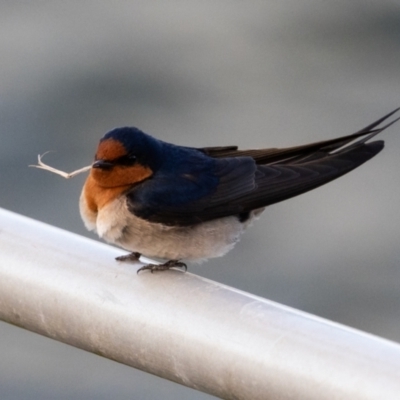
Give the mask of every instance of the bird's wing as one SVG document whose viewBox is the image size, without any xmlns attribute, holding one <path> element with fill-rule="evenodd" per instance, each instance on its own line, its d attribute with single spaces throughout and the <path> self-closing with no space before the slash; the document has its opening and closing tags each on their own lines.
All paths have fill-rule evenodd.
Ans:
<svg viewBox="0 0 400 400">
<path fill-rule="evenodd" d="M 252 210 L 270 205 L 306 192 L 341 176 L 362 164 L 377 154 L 383 147 L 383 141 L 375 141 L 349 150 L 312 161 L 298 164 L 272 165 L 265 165 L 257 166 L 250 157 L 220 159 L 214 172 L 218 180 L 218 184 L 214 186 L 210 185 L 207 191 L 201 190 L 202 196 L 197 198 L 196 179 L 171 178 L 164 180 L 150 179 L 127 194 L 128 207 L 136 216 L 149 221 L 174 226 L 186 226 L 218 218 L 234 215 L 242 215 Z"/>
<path fill-rule="evenodd" d="M 256 189 L 255 177 L 257 169 L 255 162 L 249 157 L 226 158 L 217 160 L 202 155 L 197 163 L 188 162 L 172 172 L 158 172 L 151 178 L 136 186 L 127 193 L 127 204 L 130 211 L 137 216 L 148 221 L 162 223 L 168 225 L 190 225 L 214 218 L 212 211 Z"/>
<path fill-rule="evenodd" d="M 309 191 L 343 175 L 367 161 L 381 151 L 384 145 L 383 141 L 364 143 L 391 124 L 379 129 L 373 129 L 393 112 L 358 133 L 343 138 L 282 150 L 271 150 L 276 153 L 272 162 L 270 156 L 265 154 L 257 159 L 244 152 L 230 148 L 216 148 L 200 163 L 186 163 L 186 169 L 175 174 L 156 175 L 127 193 L 128 209 L 137 216 L 149 221 L 174 226 L 186 226 L 232 215 L 242 215 L 252 210 L 284 200 Z M 268 164 L 258 162 L 266 157 L 270 160 Z M 215 156 L 215 154 L 223 151 L 227 152 L 225 156 Z M 275 157 L 281 157 L 278 162 Z"/>
</svg>

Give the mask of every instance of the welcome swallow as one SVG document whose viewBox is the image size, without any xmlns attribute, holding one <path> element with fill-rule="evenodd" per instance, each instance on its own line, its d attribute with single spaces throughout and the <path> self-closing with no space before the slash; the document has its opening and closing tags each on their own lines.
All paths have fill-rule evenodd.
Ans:
<svg viewBox="0 0 400 400">
<path fill-rule="evenodd" d="M 107 133 L 100 141 L 91 170 L 80 197 L 80 212 L 86 227 L 97 232 L 100 237 L 131 252 L 131 254 L 116 258 L 120 260 L 136 260 L 142 255 L 169 260 L 161 265 L 150 264 L 139 269 L 164 270 L 175 266 L 187 268 L 181 260 L 196 261 L 222 256 L 232 249 L 244 231 L 264 210 L 267 206 L 303 193 L 329 182 L 356 168 L 379 153 L 385 145 L 383 141 L 366 142 L 394 122 L 377 129 L 382 122 L 395 113 L 398 109 L 352 135 L 309 144 L 280 149 L 239 150 L 236 146 L 196 148 L 179 146 L 161 141 L 133 127 L 117 128 Z"/>
</svg>

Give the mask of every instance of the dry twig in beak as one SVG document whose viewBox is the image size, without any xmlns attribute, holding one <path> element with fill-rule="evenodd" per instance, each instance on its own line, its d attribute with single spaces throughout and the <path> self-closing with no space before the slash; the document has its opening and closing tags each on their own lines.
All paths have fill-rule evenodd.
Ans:
<svg viewBox="0 0 400 400">
<path fill-rule="evenodd" d="M 49 153 L 47 152 L 42 155 L 38 155 L 38 165 L 29 165 L 29 167 L 33 167 L 49 171 L 50 172 L 57 174 L 65 178 L 66 179 L 72 178 L 77 175 L 84 172 L 89 170 L 92 166 L 87 166 L 77 170 L 70 173 L 67 173 L 63 171 L 54 168 L 42 162 L 42 158 L 45 154 Z"/>
</svg>

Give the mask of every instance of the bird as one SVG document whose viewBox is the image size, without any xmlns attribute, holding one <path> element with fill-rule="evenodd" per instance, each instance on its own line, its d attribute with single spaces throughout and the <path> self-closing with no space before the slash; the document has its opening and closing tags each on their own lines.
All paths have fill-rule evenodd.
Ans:
<svg viewBox="0 0 400 400">
<path fill-rule="evenodd" d="M 127 250 L 129 254 L 117 257 L 118 261 L 135 261 L 144 256 L 161 260 L 160 264 L 154 263 L 147 264 L 138 270 L 163 271 L 175 267 L 187 270 L 186 262 L 201 262 L 211 258 L 223 256 L 235 246 L 244 231 L 260 216 L 267 206 L 302 194 L 327 183 L 353 170 L 379 153 L 385 147 L 382 140 L 369 141 L 400 118 L 378 127 L 400 109 L 400 107 L 354 134 L 308 144 L 285 148 L 272 148 L 241 150 L 236 146 L 206 147 L 202 148 L 181 146 L 165 142 L 147 134 L 135 127 L 122 127 L 111 130 L 101 138 L 79 201 L 80 213 L 86 227 L 95 232 L 104 240 Z"/>
</svg>

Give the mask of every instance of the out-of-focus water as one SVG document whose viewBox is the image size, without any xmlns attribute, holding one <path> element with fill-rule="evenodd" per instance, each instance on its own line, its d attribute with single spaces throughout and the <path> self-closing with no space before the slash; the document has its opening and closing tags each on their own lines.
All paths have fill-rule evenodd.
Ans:
<svg viewBox="0 0 400 400">
<path fill-rule="evenodd" d="M 331 138 L 357 130 L 400 105 L 400 3 L 394 0 L 322 2 L 313 0 L 279 2 L 187 1 L 151 2 L 137 1 L 1 2 L 0 7 L 0 188 L 0 206 L 90 237 L 80 220 L 77 203 L 84 176 L 67 181 L 46 172 L 27 168 L 43 151 L 56 150 L 44 160 L 57 167 L 69 171 L 90 164 L 99 138 L 114 126 L 134 125 L 159 138 L 182 145 L 199 146 L 237 144 L 243 147 L 284 146 Z M 196 273 L 276 301 L 398 341 L 400 337 L 400 215 L 400 123 L 381 135 L 386 142 L 385 151 L 356 171 L 320 189 L 270 207 L 230 255 L 189 269 Z M 2 400 L 27 399 L 176 399 L 205 399 L 211 397 L 2 323 L 0 327 L 0 383 Z"/>
</svg>

